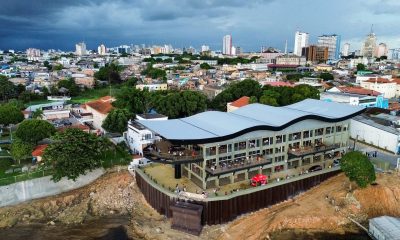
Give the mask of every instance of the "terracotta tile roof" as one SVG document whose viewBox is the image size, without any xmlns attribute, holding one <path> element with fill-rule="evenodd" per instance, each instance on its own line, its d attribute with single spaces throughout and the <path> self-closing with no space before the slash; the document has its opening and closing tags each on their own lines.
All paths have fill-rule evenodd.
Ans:
<svg viewBox="0 0 400 240">
<path fill-rule="evenodd" d="M 381 93 L 376 91 L 363 88 L 359 87 L 353 87 L 339 86 L 338 88 L 341 92 L 346 93 L 357 94 L 362 95 L 377 96 L 381 95 Z"/>
<path fill-rule="evenodd" d="M 81 129 L 83 131 L 89 131 L 90 129 L 90 127 L 86 125 L 78 124 L 77 125 L 65 126 L 58 129 L 58 131 L 62 132 L 63 131 L 69 128 L 74 128 Z"/>
<path fill-rule="evenodd" d="M 278 81 L 276 82 L 264 82 L 265 85 L 267 85 L 275 87 L 294 87 L 295 85 L 289 82 Z"/>
<path fill-rule="evenodd" d="M 32 156 L 36 157 L 41 156 L 42 156 L 45 149 L 47 148 L 48 144 L 44 144 L 42 145 L 38 145 L 34 150 L 32 153 Z"/>
<path fill-rule="evenodd" d="M 249 104 L 250 97 L 244 96 L 240 98 L 230 104 L 232 106 L 239 108 L 245 106 Z"/>
<path fill-rule="evenodd" d="M 103 114 L 107 114 L 114 108 L 112 105 L 112 103 L 115 99 L 109 96 L 106 96 L 91 102 L 86 103 L 86 107 L 88 106 L 95 110 L 96 111 Z"/>
<path fill-rule="evenodd" d="M 371 78 L 368 80 L 364 82 L 375 83 L 391 83 L 391 81 L 385 78 Z"/>
<path fill-rule="evenodd" d="M 393 78 L 392 82 L 395 82 L 396 84 L 400 84 L 400 78 Z"/>
</svg>

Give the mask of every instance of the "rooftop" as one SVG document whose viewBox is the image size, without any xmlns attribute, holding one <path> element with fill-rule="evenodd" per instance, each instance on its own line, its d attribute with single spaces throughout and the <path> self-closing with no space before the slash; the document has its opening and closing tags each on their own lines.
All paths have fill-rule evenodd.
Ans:
<svg viewBox="0 0 400 240">
<path fill-rule="evenodd" d="M 347 105 L 338 103 L 328 102 L 312 99 L 307 99 L 297 103 L 283 107 L 275 107 L 256 103 L 247 105 L 232 112 L 227 112 L 209 111 L 201 113 L 185 118 L 161 121 L 142 120 L 138 120 L 139 123 L 162 136 L 162 137 L 171 141 L 182 141 L 199 143 L 220 141 L 238 136 L 251 131 L 260 130 L 267 130 L 278 131 L 287 127 L 297 122 L 308 119 L 314 119 L 322 121 L 335 122 L 344 120 L 355 116 L 364 111 L 363 107 Z"/>
<path fill-rule="evenodd" d="M 246 96 L 244 96 L 240 98 L 235 101 L 230 103 L 230 105 L 238 108 L 248 105 L 249 103 L 250 98 Z"/>
<path fill-rule="evenodd" d="M 95 111 L 105 114 L 109 113 L 114 107 L 113 108 L 112 103 L 114 100 L 115 99 L 109 96 L 105 96 L 97 100 L 86 103 L 86 106 L 88 106 L 95 110 Z"/>
<path fill-rule="evenodd" d="M 38 145 L 34 150 L 32 153 L 32 156 L 36 157 L 38 156 L 42 156 L 45 149 L 47 148 L 48 144 L 41 144 L 43 145 Z"/>
<path fill-rule="evenodd" d="M 344 86 L 340 86 L 338 87 L 337 87 L 341 92 L 357 94 L 364 95 L 377 96 L 381 95 L 381 93 L 376 91 L 363 88 L 359 87 L 352 87 Z"/>
<path fill-rule="evenodd" d="M 387 237 L 387 239 L 396 240 L 400 240 L 400 218 L 391 217 L 389 216 L 383 216 L 375 218 L 374 218 L 370 220 L 370 224 L 371 224 L 381 231 L 381 232 L 385 234 L 385 237 Z"/>
</svg>

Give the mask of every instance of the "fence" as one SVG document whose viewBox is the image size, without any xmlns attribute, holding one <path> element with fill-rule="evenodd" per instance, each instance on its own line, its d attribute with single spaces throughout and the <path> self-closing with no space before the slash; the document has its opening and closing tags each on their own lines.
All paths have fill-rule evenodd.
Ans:
<svg viewBox="0 0 400 240">
<path fill-rule="evenodd" d="M 42 170 L 27 172 L 22 174 L 10 176 L 5 178 L 0 178 L 0 186 L 2 186 L 11 184 L 22 181 L 31 180 L 31 179 L 43 177 L 51 175 L 53 171 L 52 169 L 44 169 L 46 170 Z"/>
</svg>

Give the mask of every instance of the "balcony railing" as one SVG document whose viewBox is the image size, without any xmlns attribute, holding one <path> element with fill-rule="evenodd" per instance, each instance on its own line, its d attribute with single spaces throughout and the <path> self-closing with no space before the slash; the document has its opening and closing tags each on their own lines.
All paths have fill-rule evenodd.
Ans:
<svg viewBox="0 0 400 240">
<path fill-rule="evenodd" d="M 226 163 L 221 164 L 217 166 L 206 167 L 206 172 L 211 175 L 219 175 L 231 172 L 233 172 L 254 167 L 270 164 L 273 162 L 272 158 L 261 157 L 257 157 L 252 160 L 234 160 L 229 161 Z"/>
<path fill-rule="evenodd" d="M 143 151 L 143 155 L 150 160 L 154 162 L 157 162 L 169 164 L 179 164 L 193 162 L 198 162 L 203 161 L 203 157 L 201 153 L 197 151 L 192 150 L 182 147 L 172 146 L 165 142 L 161 141 L 146 147 Z"/>
<path fill-rule="evenodd" d="M 304 147 L 300 148 L 293 148 L 288 150 L 288 155 L 289 159 L 295 158 L 318 153 L 325 152 L 339 148 L 340 148 L 340 144 L 336 144 L 328 145 L 320 144 L 322 145 L 317 145 Z"/>
</svg>

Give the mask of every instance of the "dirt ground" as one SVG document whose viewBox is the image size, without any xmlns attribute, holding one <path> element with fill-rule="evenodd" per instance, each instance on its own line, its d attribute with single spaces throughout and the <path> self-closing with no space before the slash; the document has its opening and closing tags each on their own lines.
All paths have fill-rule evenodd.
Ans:
<svg viewBox="0 0 400 240">
<path fill-rule="evenodd" d="M 370 217 L 385 215 L 400 216 L 400 174 L 380 174 L 377 178 L 377 185 L 371 186 L 365 189 L 357 189 L 352 183 L 352 190 L 349 189 L 350 184 L 346 177 L 342 174 L 328 180 L 316 187 L 289 201 L 242 216 L 228 224 L 212 226 L 205 226 L 200 237 L 191 236 L 171 229 L 169 220 L 159 214 L 148 205 L 135 183 L 134 178 L 126 171 L 108 173 L 89 185 L 85 187 L 59 195 L 36 200 L 14 206 L 0 208 L 0 235 L 4 229 L 17 231 L 19 225 L 40 224 L 50 227 L 52 231 L 57 231 L 57 226 L 74 225 L 84 226 L 87 220 L 104 216 L 123 216 L 127 219 L 124 227 L 130 239 L 208 239 L 244 239 L 248 240 L 259 239 L 332 239 L 315 237 L 303 238 L 296 237 L 305 232 L 314 234 L 320 232 L 347 235 L 356 234 L 360 231 L 347 217 L 351 217 L 357 221 L 364 222 Z"/>
</svg>

